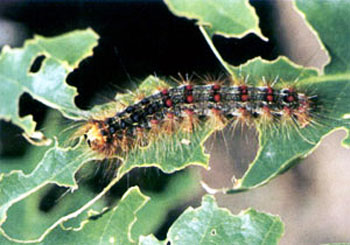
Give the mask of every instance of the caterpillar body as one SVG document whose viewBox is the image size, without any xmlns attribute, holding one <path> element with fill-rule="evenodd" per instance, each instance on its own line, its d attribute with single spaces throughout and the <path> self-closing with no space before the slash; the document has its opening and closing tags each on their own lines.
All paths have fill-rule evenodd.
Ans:
<svg viewBox="0 0 350 245">
<path fill-rule="evenodd" d="M 231 122 L 235 124 L 240 123 L 246 124 L 259 123 L 269 124 L 278 121 L 286 122 L 291 120 L 301 128 L 307 127 L 312 121 L 312 114 L 317 108 L 317 95 L 310 96 L 296 90 L 290 86 L 283 86 L 276 88 L 271 84 L 266 83 L 260 86 L 254 86 L 241 82 L 237 84 L 223 85 L 225 82 L 214 82 L 203 85 L 196 85 L 186 81 L 182 85 L 169 88 L 159 88 L 157 92 L 139 99 L 136 103 L 129 105 L 111 116 L 100 119 L 90 119 L 82 131 L 87 143 L 92 150 L 103 154 L 107 157 L 117 154 L 125 154 L 135 147 L 141 147 L 158 138 L 162 134 L 171 134 L 179 130 L 192 133 L 201 122 L 210 121 L 210 125 L 216 129 L 222 129 L 226 124 Z"/>
</svg>

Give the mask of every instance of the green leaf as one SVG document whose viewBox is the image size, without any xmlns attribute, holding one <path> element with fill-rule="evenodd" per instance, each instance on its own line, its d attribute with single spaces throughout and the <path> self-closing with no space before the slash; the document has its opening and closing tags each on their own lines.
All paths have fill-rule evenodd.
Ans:
<svg viewBox="0 0 350 245">
<path fill-rule="evenodd" d="M 43 157 L 46 151 L 53 146 L 46 146 L 36 147 L 35 145 L 31 145 L 28 141 L 25 153 L 23 155 L 15 157 L 6 157 L 0 156 L 0 173 L 5 174 L 9 173 L 14 170 L 20 170 L 24 172 L 22 173 L 28 174 L 33 171 L 37 164 Z M 61 117 L 58 111 L 49 110 L 43 124 L 45 125 L 45 136 L 50 139 L 59 134 L 63 129 L 61 124 L 57 125 L 57 119 Z"/>
<path fill-rule="evenodd" d="M 63 230 L 59 227 L 52 231 L 41 244 L 81 244 L 83 240 L 85 244 L 134 244 L 134 241 L 130 237 L 129 232 L 136 220 L 136 216 L 141 207 L 148 201 L 148 197 L 145 196 L 140 192 L 138 187 L 131 187 L 124 195 L 117 205 L 117 206 L 110 210 L 101 217 L 96 220 L 86 220 L 81 230 Z"/>
<path fill-rule="evenodd" d="M 56 223 L 60 218 L 74 212 L 77 208 L 82 206 L 94 197 L 96 194 L 89 189 L 86 184 L 79 183 L 79 189 L 73 192 L 69 189 L 64 192 L 60 192 L 61 196 L 57 196 L 58 199 L 51 200 L 52 196 L 46 196 L 49 192 L 51 195 L 53 185 L 48 185 L 13 205 L 8 209 L 6 222 L 2 224 L 2 229 L 6 232 L 7 236 L 13 239 L 24 241 L 27 240 L 36 240 L 42 236 L 46 232 L 52 230 L 52 225 Z M 88 212 L 84 212 L 77 217 L 64 223 L 64 227 L 67 229 L 78 229 L 82 221 L 86 220 L 92 212 Z M 89 208 L 96 212 L 100 212 L 105 208 L 107 204 L 105 199 L 101 199 Z M 48 205 L 51 201 L 55 201 L 54 206 L 50 209 L 42 209 L 43 205 Z M 21 219 L 21 223 L 17 221 Z"/>
<path fill-rule="evenodd" d="M 55 205 L 54 209 L 50 212 L 44 212 L 39 209 L 41 199 L 51 185 L 48 183 L 37 191 L 33 190 L 33 193 L 25 193 L 24 199 L 18 200 L 8 210 L 6 221 L 1 225 L 4 232 L 13 239 L 22 240 L 35 240 L 42 236 L 47 230 L 55 227 L 55 223 L 61 218 L 75 211 L 82 206 L 95 197 L 96 193 L 87 190 L 84 179 L 79 184 L 79 189 L 72 193 L 71 189 L 66 192 Z M 30 173 L 40 161 L 49 147 L 37 147 L 30 145 L 25 154 L 25 155 L 9 163 L 5 160 L 1 159 L 0 163 L 1 171 L 6 170 L 20 169 L 26 173 Z M 46 136 L 58 135 L 62 130 L 62 123 L 58 123 L 61 116 L 58 111 L 50 111 L 44 123 L 45 131 Z M 92 171 L 96 162 L 91 162 L 83 167 L 83 169 L 79 169 L 79 176 L 90 176 L 88 171 Z M 85 211 L 76 218 L 63 224 L 70 227 L 76 223 L 78 227 L 81 219 L 86 219 L 87 215 Z M 103 198 L 89 207 L 95 210 L 101 210 L 106 204 Z M 20 188 L 22 183 L 16 183 L 18 193 L 25 192 L 27 189 Z M 45 162 L 43 162 L 41 167 L 54 164 L 48 157 Z M 74 151 L 67 151 L 66 154 L 72 154 L 71 157 L 74 158 Z M 65 163 L 68 164 L 73 161 L 73 159 Z M 23 222 L 18 223 L 19 219 Z M 68 155 L 65 159 L 69 159 Z M 62 134 L 59 135 L 64 138 Z M 84 153 L 86 151 L 82 149 Z M 3 168 L 4 164 L 6 168 Z M 12 171 L 6 171 L 10 173 Z M 28 177 L 30 174 L 26 174 Z M 35 221 L 40 220 L 40 222 Z"/>
<path fill-rule="evenodd" d="M 0 206 L 1 224 L 6 220 L 6 212 L 10 206 L 30 195 L 49 183 L 55 183 L 61 186 L 78 188 L 73 177 L 75 173 L 84 163 L 97 158 L 96 154 L 87 148 L 87 144 L 84 142 L 73 148 L 61 148 L 57 145 L 46 152 L 45 156 L 31 174 L 25 175 L 19 171 L 14 171 L 7 175 L 4 175 L 0 183 Z M 118 170 L 118 175 L 103 191 L 87 204 L 75 211 L 74 215 L 79 214 L 85 210 L 102 196 L 129 171 L 135 167 L 148 166 L 156 166 L 166 172 L 174 172 L 192 164 L 196 164 L 207 167 L 208 163 L 208 155 L 204 153 L 203 143 L 209 135 L 212 129 L 207 127 L 203 127 L 192 134 L 180 133 L 158 141 L 146 148 L 138 149 L 128 153 L 124 163 Z M 161 86 L 165 86 L 164 82 L 150 76 L 138 89 L 146 94 L 153 93 L 155 89 Z M 131 103 L 132 94 L 125 94 L 123 95 L 118 95 L 118 101 L 125 103 Z M 49 228 L 52 229 L 58 225 L 58 221 Z M 71 215 L 70 214 L 61 218 L 64 220 Z M 185 139 L 187 144 L 180 144 Z M 168 151 L 169 149 L 175 151 Z M 183 153 L 178 154 L 179 151 Z M 46 235 L 45 233 L 41 238 Z"/>
<path fill-rule="evenodd" d="M 135 167 L 147 167 L 154 166 L 159 168 L 166 173 L 171 173 L 182 169 L 190 165 L 198 165 L 207 168 L 208 166 L 209 155 L 204 153 L 203 144 L 208 137 L 212 130 L 205 126 L 191 134 L 188 134 L 180 132 L 177 134 L 162 138 L 150 144 L 146 149 L 140 148 L 130 152 L 126 158 L 124 163 L 118 171 L 119 176 L 121 177 Z"/>
<path fill-rule="evenodd" d="M 229 0 L 222 0 L 218 1 L 212 0 L 194 0 L 190 1 L 182 0 L 164 0 L 168 7 L 175 15 L 192 19 L 196 19 L 198 25 L 205 26 L 207 31 L 208 31 L 212 34 L 219 34 L 228 37 L 242 37 L 250 33 L 254 33 L 264 39 L 266 39 L 261 32 L 258 25 L 258 18 L 253 7 L 250 5 L 248 0 L 237 0 L 233 1 Z"/>
<path fill-rule="evenodd" d="M 317 95 L 322 109 L 312 114 L 315 124 L 302 128 L 290 122 L 285 124 L 277 123 L 272 127 L 265 124 L 257 125 L 257 129 L 259 132 L 259 149 L 256 158 L 250 165 L 244 176 L 235 183 L 234 189 L 228 191 L 228 193 L 234 193 L 254 188 L 266 183 L 283 172 L 294 164 L 294 160 L 304 157 L 311 153 L 325 136 L 337 129 L 346 128 L 349 134 L 350 124 L 350 120 L 346 117 L 350 112 L 349 106 L 350 100 L 350 74 L 345 73 L 337 75 L 316 76 L 316 71 L 298 66 L 294 64 L 285 58 L 280 58 L 275 61 L 270 62 L 257 58 L 238 68 L 231 67 L 233 71 L 239 76 L 245 77 L 249 74 L 250 76 L 248 84 L 253 85 L 258 85 L 262 77 L 265 77 L 266 81 L 272 81 L 278 77 L 281 81 L 276 84 L 276 88 L 288 86 L 289 83 L 298 91 L 304 92 L 310 95 Z M 342 145 L 349 146 L 345 139 Z"/>
<path fill-rule="evenodd" d="M 350 2 L 346 0 L 336 0 L 332 1 L 316 0 L 310 1 L 300 0 L 296 0 L 296 6 L 304 13 L 301 13 L 307 21 L 311 24 L 311 28 L 314 28 L 329 52 L 331 56 L 331 62 L 325 69 L 325 73 L 335 73 L 350 71 L 350 43 L 349 39 L 350 35 L 349 21 L 350 9 Z"/>
<path fill-rule="evenodd" d="M 18 245 L 18 243 L 11 241 L 10 241 L 3 236 L 2 236 L 0 232 L 0 244 L 5 245 Z"/>
<path fill-rule="evenodd" d="M 167 221 L 166 219 L 170 210 L 180 206 L 193 198 L 194 193 L 199 193 L 199 189 L 200 187 L 199 182 L 200 178 L 199 174 L 192 171 L 188 171 L 186 170 L 173 176 L 170 181 L 167 185 L 165 190 L 159 193 L 157 192 L 145 192 L 144 194 L 150 197 L 150 199 L 147 203 L 137 214 L 137 222 L 133 226 L 131 232 L 131 236 L 136 242 L 141 235 L 145 235 L 156 232 L 160 227 L 160 225 Z M 152 217 L 151 219 L 148 217 Z"/>
<path fill-rule="evenodd" d="M 178 218 L 168 231 L 167 241 L 174 245 L 181 244 L 277 244 L 283 233 L 284 229 L 283 224 L 279 217 L 268 214 L 258 212 L 252 209 L 249 209 L 235 216 L 230 213 L 227 209 L 219 208 L 216 203 L 214 197 L 207 195 L 203 197 L 201 208 L 194 209 L 190 207 Z M 158 241 L 152 236 L 140 237 L 140 244 L 166 244 L 166 242 L 162 243 Z"/>
<path fill-rule="evenodd" d="M 86 153 L 86 147 L 81 147 L 79 143 L 76 147 L 62 148 L 56 145 L 46 152 L 42 160 L 30 174 L 24 175 L 22 171 L 13 171 L 10 173 L 5 175 L 1 175 L 0 190 L 0 210 L 1 224 L 6 220 L 6 213 L 9 207 L 15 203 L 21 200 L 40 189 L 42 187 L 49 183 L 55 183 L 61 186 L 71 187 L 76 189 L 78 187 L 74 178 L 74 174 L 84 163 L 93 159 L 93 154 Z"/>
<path fill-rule="evenodd" d="M 8 46 L 3 47 L 0 57 L 0 81 L 1 85 L 0 96 L 0 104 L 5 105 L 0 108 L 0 119 L 10 120 L 15 124 L 20 127 L 30 136 L 35 130 L 36 125 L 31 115 L 20 117 L 18 106 L 20 96 L 24 93 L 28 93 L 35 99 L 52 108 L 60 110 L 66 117 L 73 118 L 80 118 L 84 113 L 77 108 L 74 103 L 74 97 L 77 95 L 76 88 L 72 87 L 65 83 L 66 75 L 77 67 L 81 60 L 92 54 L 92 50 L 97 44 L 98 37 L 94 31 L 89 29 L 82 31 L 76 31 L 62 35 L 57 37 L 49 38 L 38 36 L 31 40 L 26 41 L 23 48 L 10 49 Z M 29 71 L 36 58 L 43 55 L 45 56 L 40 69 L 34 73 Z"/>
<path fill-rule="evenodd" d="M 165 241 L 160 241 L 155 237 L 153 236 L 155 235 L 150 235 L 146 236 L 142 236 L 140 237 L 140 241 L 139 245 L 165 245 L 168 243 Z"/>
</svg>

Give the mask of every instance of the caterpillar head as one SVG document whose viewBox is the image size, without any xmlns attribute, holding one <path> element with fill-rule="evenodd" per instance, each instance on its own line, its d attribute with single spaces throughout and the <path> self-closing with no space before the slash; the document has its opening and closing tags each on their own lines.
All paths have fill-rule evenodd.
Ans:
<svg viewBox="0 0 350 245">
<path fill-rule="evenodd" d="M 83 134 L 86 142 L 89 147 L 94 151 L 101 153 L 106 156 L 114 155 L 112 154 L 115 153 L 115 148 L 116 148 L 112 141 L 108 138 L 108 133 L 104 130 L 104 126 L 103 121 L 91 121 L 84 127 L 84 131 Z"/>
<path fill-rule="evenodd" d="M 100 130 L 97 124 L 92 122 L 92 123 L 89 124 L 85 133 L 84 132 L 84 137 L 88 145 L 92 150 L 97 151 L 102 148 L 105 144 L 106 143 L 104 138 L 100 131 Z"/>
<path fill-rule="evenodd" d="M 133 139 L 132 139 L 126 135 L 125 131 L 121 132 L 116 130 L 115 127 L 110 125 L 104 121 L 97 120 L 93 120 L 88 123 L 85 127 L 83 134 L 87 144 L 90 148 L 92 150 L 100 153 L 106 157 L 111 157 L 109 156 L 117 155 L 123 152 L 130 150 L 133 143 Z"/>
</svg>

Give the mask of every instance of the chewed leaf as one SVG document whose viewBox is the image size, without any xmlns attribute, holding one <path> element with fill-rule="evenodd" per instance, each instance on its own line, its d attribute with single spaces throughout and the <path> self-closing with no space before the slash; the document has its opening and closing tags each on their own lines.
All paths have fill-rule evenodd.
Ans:
<svg viewBox="0 0 350 245">
<path fill-rule="evenodd" d="M 136 220 L 136 215 L 139 210 L 149 199 L 141 193 L 138 187 L 131 187 L 124 195 L 117 205 L 117 206 L 107 212 L 97 219 L 92 221 L 92 219 L 84 221 L 84 224 L 81 230 L 64 230 L 60 227 L 58 227 L 49 234 L 41 244 L 79 244 L 83 242 L 85 244 L 135 244 L 135 242 L 131 240 L 129 233 L 132 226 Z"/>
<path fill-rule="evenodd" d="M 304 13 L 301 13 L 317 32 L 329 52 L 331 56 L 331 62 L 325 69 L 325 73 L 335 73 L 350 71 L 350 43 L 349 39 L 350 35 L 350 29 L 348 25 L 348 20 L 350 13 L 350 2 L 341 0 L 330 1 L 316 0 L 312 1 L 296 0 L 296 6 Z"/>
<path fill-rule="evenodd" d="M 165 2 L 173 13 L 179 16 L 198 20 L 197 24 L 206 27 L 206 30 L 212 34 L 219 34 L 228 37 L 242 37 L 249 33 L 255 33 L 263 39 L 266 39 L 261 32 L 258 25 L 258 18 L 253 7 L 249 3 L 247 0 L 240 0 L 232 1 L 228 0 L 216 1 L 211 0 L 207 1 L 195 0 L 191 1 L 181 0 L 165 0 Z"/>
<path fill-rule="evenodd" d="M 237 77 L 244 79 L 248 77 L 249 84 L 257 85 L 263 81 L 263 79 L 268 82 L 273 82 L 275 79 L 290 83 L 295 83 L 302 79 L 312 76 L 314 77 L 318 75 L 317 70 L 303 67 L 295 64 L 286 57 L 281 56 L 276 59 L 277 60 L 271 61 L 264 60 L 259 57 L 251 60 L 244 64 L 238 67 L 230 66 L 231 71 L 236 74 Z"/>
<path fill-rule="evenodd" d="M 169 212 L 177 208 L 183 204 L 193 199 L 193 193 L 199 193 L 200 189 L 199 181 L 200 177 L 198 173 L 194 171 L 183 171 L 170 178 L 170 183 L 166 183 L 166 189 L 159 193 L 150 192 L 143 193 L 150 197 L 149 201 L 137 214 L 137 220 L 133 226 L 131 232 L 131 236 L 136 242 L 141 235 L 147 235 L 156 232 L 161 226 L 163 222 L 167 219 Z M 150 216 L 153 219 L 149 219 Z"/>
<path fill-rule="evenodd" d="M 18 106 L 20 96 L 24 93 L 29 93 L 33 98 L 50 107 L 61 111 L 66 117 L 73 118 L 79 118 L 82 112 L 74 105 L 74 97 L 77 95 L 76 88 L 68 85 L 65 81 L 67 74 L 77 67 L 81 60 L 92 54 L 92 50 L 97 44 L 98 35 L 90 29 L 82 31 L 76 31 L 52 38 L 46 38 L 38 36 L 31 40 L 26 41 L 23 48 L 10 49 L 8 46 L 3 47 L 0 57 L 0 81 L 1 85 L 0 96 L 0 104 L 3 105 L 0 109 L 0 118 L 11 121 L 15 124 L 20 127 L 30 136 L 35 130 L 35 123 L 31 115 L 20 117 Z"/>
<path fill-rule="evenodd" d="M 44 157 L 31 174 L 25 175 L 19 171 L 10 172 L 8 175 L 4 175 L 0 183 L 1 189 L 0 201 L 1 209 L 1 222 L 6 221 L 6 213 L 9 207 L 15 203 L 23 199 L 40 188 L 49 183 L 55 183 L 61 186 L 77 188 L 74 178 L 75 173 L 85 162 L 102 157 L 98 155 L 88 147 L 87 142 L 82 142 L 74 148 L 61 149 L 58 145 L 47 151 Z M 154 165 L 166 172 L 174 172 L 187 166 L 193 164 L 197 164 L 208 167 L 208 155 L 204 153 L 202 144 L 210 133 L 210 129 L 203 127 L 194 134 L 186 133 L 175 134 L 158 141 L 151 143 L 147 148 L 138 148 L 128 153 L 124 160 L 125 161 L 118 171 L 118 176 L 98 195 L 85 206 L 80 208 L 74 213 L 79 214 L 85 210 L 108 191 L 121 177 L 133 168 L 138 167 Z M 160 80 L 150 77 L 145 82 L 141 87 L 145 94 L 152 93 L 160 85 L 165 85 Z M 129 94 L 119 95 L 119 99 L 131 103 Z M 52 225 L 50 229 L 57 226 L 57 222 Z M 48 232 L 37 238 L 42 239 Z M 172 148 L 174 151 L 167 151 Z"/>
<path fill-rule="evenodd" d="M 174 245 L 181 244 L 269 244 L 277 244 L 283 233 L 284 227 L 279 217 L 268 214 L 258 212 L 252 209 L 249 209 L 237 215 L 232 215 L 227 209 L 219 208 L 216 203 L 214 197 L 207 195 L 203 197 L 201 207 L 195 209 L 189 208 L 178 218 L 168 231 L 167 240 L 163 242 L 158 241 L 154 236 L 140 237 L 140 244 L 167 244 L 169 242 Z"/>
<path fill-rule="evenodd" d="M 6 220 L 6 213 L 9 207 L 15 203 L 23 199 L 49 183 L 56 183 L 57 185 L 75 188 L 78 188 L 74 178 L 74 174 L 84 163 L 93 159 L 93 154 L 86 152 L 86 148 L 79 145 L 73 148 L 61 148 L 56 145 L 46 152 L 42 160 L 30 174 L 24 175 L 22 171 L 13 171 L 6 175 L 1 175 L 0 190 L 0 212 L 1 224 Z"/>
<path fill-rule="evenodd" d="M 287 123 L 276 122 L 273 126 L 264 125 L 258 125 L 259 137 L 259 142 L 260 146 L 256 158 L 242 178 L 235 183 L 235 188 L 227 192 L 233 193 L 253 188 L 264 184 L 293 165 L 295 160 L 311 153 L 325 136 L 337 129 L 344 128 L 349 134 L 350 124 L 350 119 L 345 117 L 350 113 L 349 105 L 350 101 L 348 94 L 350 94 L 350 74 L 347 73 L 329 76 L 317 76 L 314 70 L 305 70 L 292 64 L 284 58 L 280 58 L 274 62 L 266 62 L 260 59 L 256 59 L 247 63 L 239 69 L 242 76 L 246 76 L 251 73 L 255 75 L 248 80 L 248 84 L 257 84 L 259 81 L 259 77 L 265 76 L 270 81 L 278 77 L 278 81 L 286 86 L 291 86 L 309 96 L 317 96 L 318 110 L 311 113 L 311 124 L 303 128 L 291 122 Z M 348 147 L 347 140 L 343 140 L 343 145 Z"/>
<path fill-rule="evenodd" d="M 46 186 L 22 200 L 11 206 L 7 212 L 7 218 L 1 227 L 6 233 L 6 235 L 12 239 L 24 241 L 27 240 L 37 240 L 48 228 L 52 229 L 52 225 L 57 222 L 58 219 L 68 214 L 73 212 L 93 198 L 96 194 L 90 190 L 85 183 L 79 182 L 79 189 L 73 192 L 69 189 L 65 188 L 58 188 L 57 186 L 51 185 Z M 89 211 L 84 212 L 77 217 L 66 222 L 63 225 L 65 229 L 78 229 L 83 221 L 87 219 L 91 215 L 95 215 L 104 210 L 107 204 L 106 199 L 101 199 L 90 207 Z M 17 221 L 21 219 L 21 223 Z"/>
<path fill-rule="evenodd" d="M 191 165 L 199 165 L 207 168 L 208 166 L 209 155 L 204 153 L 204 149 L 203 144 L 213 130 L 207 127 L 202 127 L 201 129 L 189 134 L 179 132 L 178 134 L 166 136 L 158 141 L 152 143 L 145 149 L 140 148 L 130 152 L 126 158 L 124 163 L 120 169 L 118 174 L 123 175 L 133 168 L 138 167 L 155 166 L 167 173 L 171 173 L 179 170 Z"/>
<path fill-rule="evenodd" d="M 160 241 L 155 237 L 153 236 L 155 235 L 149 235 L 147 236 L 141 236 L 140 239 L 140 243 L 138 244 L 143 245 L 165 245 L 168 243 L 165 241 Z"/>
</svg>

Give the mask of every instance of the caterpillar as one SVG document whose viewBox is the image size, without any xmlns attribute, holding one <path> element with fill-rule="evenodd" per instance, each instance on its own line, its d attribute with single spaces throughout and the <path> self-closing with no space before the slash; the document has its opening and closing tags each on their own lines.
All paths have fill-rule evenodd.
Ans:
<svg viewBox="0 0 350 245">
<path fill-rule="evenodd" d="M 262 81 L 260 85 L 255 86 L 247 84 L 245 80 L 233 82 L 231 77 L 218 81 L 208 82 L 203 85 L 194 84 L 193 81 L 183 80 L 180 85 L 172 87 L 167 86 L 159 87 L 156 92 L 148 96 L 139 95 L 137 101 L 126 106 L 110 116 L 99 118 L 90 118 L 80 131 L 83 135 L 90 149 L 103 155 L 107 158 L 116 155 L 125 155 L 132 149 L 136 147 L 144 147 L 164 134 L 172 134 L 178 131 L 192 133 L 201 123 L 209 121 L 208 126 L 217 129 L 221 129 L 229 123 L 250 125 L 255 123 L 262 124 L 284 123 L 291 121 L 301 128 L 307 127 L 313 122 L 312 114 L 318 107 L 318 95 L 308 95 L 295 89 L 290 84 L 275 86 L 277 79 L 271 83 Z"/>
</svg>

